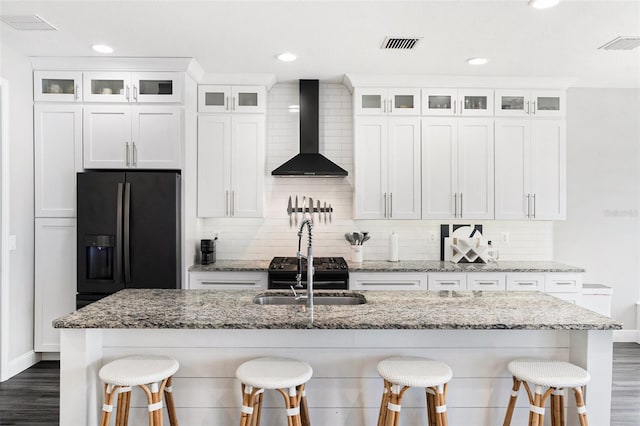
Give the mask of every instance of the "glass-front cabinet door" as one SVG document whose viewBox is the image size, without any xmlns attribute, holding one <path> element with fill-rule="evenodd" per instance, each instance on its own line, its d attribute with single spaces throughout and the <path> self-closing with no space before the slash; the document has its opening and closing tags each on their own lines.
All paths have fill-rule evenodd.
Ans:
<svg viewBox="0 0 640 426">
<path fill-rule="evenodd" d="M 355 88 L 354 93 L 354 102 L 355 100 L 354 110 L 356 115 L 387 115 L 387 89 L 381 88 Z"/>
<path fill-rule="evenodd" d="M 532 105 L 532 109 L 531 113 L 533 117 L 561 117 L 565 115 L 565 99 L 564 92 L 560 90 L 531 90 Z"/>
<path fill-rule="evenodd" d="M 241 113 L 261 113 L 265 112 L 265 104 L 266 90 L 264 86 L 232 86 L 231 91 L 231 111 Z"/>
<path fill-rule="evenodd" d="M 457 89 L 437 88 L 422 89 L 422 115 L 435 116 L 445 116 L 456 115 L 458 114 Z"/>
<path fill-rule="evenodd" d="M 527 117 L 531 113 L 532 107 L 531 99 L 529 90 L 511 89 L 495 90 L 495 116 Z"/>
<path fill-rule="evenodd" d="M 198 85 L 198 112 L 230 112 L 231 92 L 231 86 L 211 85 Z"/>
<path fill-rule="evenodd" d="M 131 73 L 125 72 L 85 72 L 83 75 L 83 85 L 84 89 L 83 98 L 85 102 L 128 102 L 132 101 L 132 96 Z"/>
<path fill-rule="evenodd" d="M 132 86 L 131 102 L 168 103 L 179 103 L 181 100 L 181 94 L 180 73 L 176 72 L 149 72 L 145 73 L 132 73 Z"/>
<path fill-rule="evenodd" d="M 198 112 L 227 113 L 261 113 L 265 112 L 266 102 L 266 88 L 263 86 L 242 86 L 206 85 L 198 85 Z"/>
<path fill-rule="evenodd" d="M 34 71 L 34 101 L 72 102 L 82 102 L 82 72 L 55 71 Z"/>
<path fill-rule="evenodd" d="M 489 89 L 458 89 L 458 115 L 465 116 L 490 116 L 494 114 L 493 97 L 493 90 Z"/>
<path fill-rule="evenodd" d="M 420 88 L 394 88 L 388 90 L 387 96 L 388 102 L 388 111 L 389 115 L 400 115 L 404 116 L 411 115 L 420 115 Z"/>
</svg>

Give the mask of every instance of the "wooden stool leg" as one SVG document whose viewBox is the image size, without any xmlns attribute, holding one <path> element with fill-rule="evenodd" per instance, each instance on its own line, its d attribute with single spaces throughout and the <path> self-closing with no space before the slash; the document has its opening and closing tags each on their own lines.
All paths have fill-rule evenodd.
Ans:
<svg viewBox="0 0 640 426">
<path fill-rule="evenodd" d="M 104 386 L 104 402 L 101 417 L 100 426 L 109 426 L 110 423 L 111 413 L 113 409 L 113 401 L 115 394 L 118 390 L 119 386 L 115 386 L 106 384 Z"/>
<path fill-rule="evenodd" d="M 169 377 L 166 382 L 166 385 L 164 389 L 164 395 L 166 403 L 169 420 L 171 426 L 179 426 L 178 423 L 175 407 L 172 390 L 172 377 Z"/>
<path fill-rule="evenodd" d="M 123 386 L 118 389 L 118 398 L 115 425 L 118 426 L 128 426 L 128 421 L 129 409 L 131 394 L 131 387 L 128 386 L 126 387 Z"/>
<path fill-rule="evenodd" d="M 242 409 L 241 413 L 240 426 L 249 426 L 252 424 L 254 411 L 254 401 L 256 394 L 262 391 L 261 389 L 255 389 L 250 386 L 246 386 L 245 384 L 241 384 L 241 388 L 243 401 Z"/>
<path fill-rule="evenodd" d="M 384 388 L 381 400 L 377 426 L 385 426 L 386 422 L 387 405 L 389 401 L 389 397 L 391 390 L 391 385 L 388 381 L 384 380 Z"/>
<path fill-rule="evenodd" d="M 255 394 L 253 398 L 253 413 L 251 417 L 251 426 L 260 426 L 260 421 L 261 413 L 264 390 L 260 389 Z"/>
<path fill-rule="evenodd" d="M 563 406 L 562 397 L 564 393 L 563 388 L 554 388 L 551 397 L 551 426 L 561 426 L 563 417 Z"/>
<path fill-rule="evenodd" d="M 565 400 L 564 391 L 563 394 L 559 396 L 560 414 L 560 421 L 559 426 L 565 426 L 565 408 L 564 410 L 565 404 Z"/>
<path fill-rule="evenodd" d="M 437 426 L 448 426 L 448 421 L 446 405 L 446 396 L 447 384 L 443 384 L 445 385 L 440 385 L 429 388 L 433 393 L 434 397 L 435 406 L 432 411 L 435 412 L 435 420 L 434 424 Z"/>
<path fill-rule="evenodd" d="M 298 392 L 300 396 L 301 421 L 302 426 L 311 426 L 311 424 L 308 407 L 305 385 L 303 384 L 298 387 Z"/>
<path fill-rule="evenodd" d="M 409 387 L 407 386 L 401 388 L 400 385 L 396 385 L 392 384 L 390 389 L 391 389 L 390 399 L 387 405 L 387 413 L 386 426 L 398 426 L 400 417 L 401 405 L 402 398 L 404 394 Z"/>
<path fill-rule="evenodd" d="M 296 387 L 286 389 L 277 389 L 278 392 L 280 392 L 284 399 L 285 403 L 285 407 L 287 411 L 287 422 L 288 426 L 300 426 L 300 412 L 299 407 L 297 404 L 297 396 Z"/>
<path fill-rule="evenodd" d="M 513 379 L 513 385 L 509 402 L 507 410 L 503 424 L 503 426 L 510 426 L 515 406 L 519 389 L 520 389 L 521 381 L 514 376 Z"/>
<path fill-rule="evenodd" d="M 427 409 L 428 426 L 436 426 L 436 415 L 435 406 L 437 405 L 435 399 L 435 393 L 432 388 L 425 388 L 426 397 Z"/>
<path fill-rule="evenodd" d="M 584 387 L 575 387 L 574 390 L 579 421 L 580 421 L 580 426 L 588 426 L 588 422 L 586 408 L 584 401 L 583 395 L 584 391 Z"/>
</svg>

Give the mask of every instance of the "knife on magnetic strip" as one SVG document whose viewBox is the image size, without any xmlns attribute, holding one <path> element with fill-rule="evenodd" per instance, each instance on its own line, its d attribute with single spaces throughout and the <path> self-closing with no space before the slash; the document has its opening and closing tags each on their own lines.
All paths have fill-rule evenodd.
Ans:
<svg viewBox="0 0 640 426">
<path fill-rule="evenodd" d="M 289 217 L 289 221 L 290 229 L 292 226 L 292 214 L 293 210 L 292 205 L 292 198 L 290 194 L 288 201 L 287 212 L 287 213 Z"/>
</svg>

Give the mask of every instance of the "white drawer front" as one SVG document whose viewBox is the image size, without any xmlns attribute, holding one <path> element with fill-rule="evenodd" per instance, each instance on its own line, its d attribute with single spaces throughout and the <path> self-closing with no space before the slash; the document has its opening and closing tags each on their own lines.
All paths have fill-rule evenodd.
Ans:
<svg viewBox="0 0 640 426">
<path fill-rule="evenodd" d="M 504 291 L 506 288 L 506 275 L 499 273 L 469 273 L 467 276 L 467 290 L 493 291 Z"/>
<path fill-rule="evenodd" d="M 570 303 L 575 304 L 581 306 L 583 305 L 583 297 L 581 293 L 577 293 L 573 292 L 575 293 L 550 293 L 551 296 L 561 299 Z"/>
<path fill-rule="evenodd" d="M 386 273 L 350 273 L 349 282 L 349 288 L 353 290 L 425 290 L 427 287 L 427 275 L 414 273 Z"/>
<path fill-rule="evenodd" d="M 568 293 L 581 292 L 582 288 L 582 274 L 560 273 L 547 273 L 545 279 L 545 292 L 552 293 Z"/>
<path fill-rule="evenodd" d="M 545 278 L 543 274 L 507 274 L 506 279 L 506 289 L 509 291 L 544 291 L 544 286 Z"/>
<path fill-rule="evenodd" d="M 267 289 L 267 272 L 246 272 L 240 271 L 236 272 L 230 271 L 222 271 L 220 272 L 191 272 L 189 275 L 189 288 L 194 289 L 218 289 L 222 290 L 231 289 Z"/>
<path fill-rule="evenodd" d="M 428 290 L 467 290 L 467 274 L 459 273 L 430 273 L 428 276 Z"/>
</svg>

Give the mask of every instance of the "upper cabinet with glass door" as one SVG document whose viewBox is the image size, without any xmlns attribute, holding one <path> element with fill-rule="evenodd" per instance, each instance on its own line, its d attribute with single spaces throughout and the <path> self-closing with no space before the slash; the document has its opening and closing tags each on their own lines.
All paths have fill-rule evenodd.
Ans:
<svg viewBox="0 0 640 426">
<path fill-rule="evenodd" d="M 354 100 L 355 104 L 354 109 L 356 115 L 385 115 L 408 116 L 420 114 L 420 88 L 355 88 L 354 93 Z"/>
<path fill-rule="evenodd" d="M 264 113 L 266 109 L 266 88 L 263 86 L 244 86 L 240 85 L 236 86 L 214 85 L 198 85 L 198 112 L 205 112 L 236 113 Z"/>
<path fill-rule="evenodd" d="M 34 101 L 71 102 L 82 102 L 82 72 L 54 71 L 34 71 Z"/>
<path fill-rule="evenodd" d="M 495 90 L 495 115 L 506 117 L 551 117 L 556 118 L 565 116 L 565 95 L 563 90 L 545 90 L 511 89 Z"/>
<path fill-rule="evenodd" d="M 467 89 L 445 88 L 429 88 L 427 89 L 422 89 L 422 115 L 433 116 L 492 116 L 494 111 L 493 102 L 493 90 L 489 89 Z"/>
<path fill-rule="evenodd" d="M 140 73 L 118 72 L 85 72 L 83 76 L 84 102 L 164 103 L 181 103 L 180 72 L 150 72 Z"/>
</svg>

